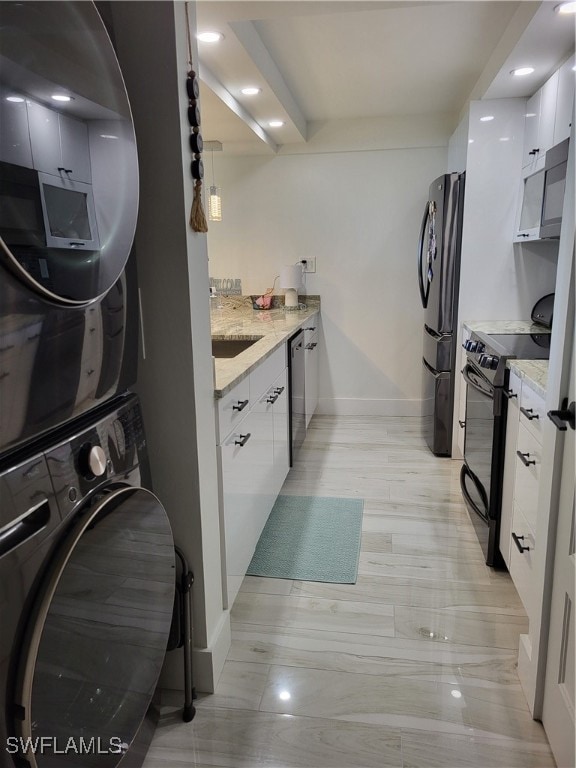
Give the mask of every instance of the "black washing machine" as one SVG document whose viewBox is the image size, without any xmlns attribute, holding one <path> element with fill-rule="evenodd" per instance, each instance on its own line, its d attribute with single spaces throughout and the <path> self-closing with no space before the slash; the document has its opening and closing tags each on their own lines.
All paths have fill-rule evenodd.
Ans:
<svg viewBox="0 0 576 768">
<path fill-rule="evenodd" d="M 136 144 L 129 103 L 113 46 L 93 2 L 25 2 L 0 2 L 0 47 L 3 51 L 0 72 L 0 309 L 0 457 L 125 391 L 136 380 L 138 308 L 135 266 L 128 261 L 136 228 L 139 182 Z"/>
<path fill-rule="evenodd" d="M 7 468 L 0 463 L 0 612 L 3 620 L 0 635 L 0 690 L 2 697 L 2 718 L 0 724 L 0 768 L 110 768 L 140 765 L 147 745 L 139 745 L 166 651 L 174 599 L 174 550 L 171 530 L 165 510 L 154 494 L 142 487 L 147 470 L 146 449 L 138 399 L 129 394 L 107 412 L 100 410 L 97 418 L 52 434 L 53 442 Z"/>
</svg>

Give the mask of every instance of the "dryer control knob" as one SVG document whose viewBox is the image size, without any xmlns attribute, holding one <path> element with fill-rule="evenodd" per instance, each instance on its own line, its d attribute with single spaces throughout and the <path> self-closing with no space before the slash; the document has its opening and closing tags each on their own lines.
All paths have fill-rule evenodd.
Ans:
<svg viewBox="0 0 576 768">
<path fill-rule="evenodd" d="M 107 465 L 106 456 L 103 450 L 100 446 L 87 446 L 88 449 L 82 458 L 82 470 L 96 477 L 99 477 L 105 474 Z"/>
</svg>

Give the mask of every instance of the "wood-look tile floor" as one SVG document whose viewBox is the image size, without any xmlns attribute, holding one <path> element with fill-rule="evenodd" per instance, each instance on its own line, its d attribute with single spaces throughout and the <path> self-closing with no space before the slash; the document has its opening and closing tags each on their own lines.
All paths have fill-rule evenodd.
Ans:
<svg viewBox="0 0 576 768">
<path fill-rule="evenodd" d="M 247 577 L 232 609 L 232 645 L 216 693 L 199 697 L 195 720 L 188 725 L 166 709 L 143 768 L 225 767 L 232 768 L 441 768 L 552 768 L 554 763 L 542 726 L 531 718 L 516 672 L 518 636 L 527 630 L 527 618 L 509 576 L 486 567 L 459 490 L 459 462 L 433 457 L 421 439 L 419 418 L 314 417 L 296 464 L 284 484 L 284 494 L 361 497 L 365 500 L 362 543 L 357 584 L 343 585 Z"/>
</svg>

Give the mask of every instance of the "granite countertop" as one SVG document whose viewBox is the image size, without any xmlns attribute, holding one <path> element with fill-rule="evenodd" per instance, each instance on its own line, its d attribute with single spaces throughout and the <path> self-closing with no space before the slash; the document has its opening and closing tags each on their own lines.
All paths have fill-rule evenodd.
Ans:
<svg viewBox="0 0 576 768">
<path fill-rule="evenodd" d="M 549 364 L 549 360 L 518 360 L 514 359 L 507 361 L 507 367 L 522 379 L 523 385 L 525 384 L 537 394 L 545 399 Z"/>
<path fill-rule="evenodd" d="M 235 340 L 259 338 L 259 340 L 234 358 L 214 358 L 214 381 L 215 397 L 220 398 L 245 377 L 259 364 L 285 342 L 313 315 L 319 311 L 320 307 L 319 299 L 306 298 L 306 308 L 292 311 L 282 308 L 267 310 L 253 310 L 250 297 L 236 297 L 212 299 L 211 316 L 211 333 L 213 339 L 224 339 Z"/>
<path fill-rule="evenodd" d="M 512 321 L 494 320 L 492 321 L 464 321 L 463 325 L 467 330 L 491 334 L 504 334 L 527 333 L 539 334 L 550 333 L 550 330 L 541 325 L 533 323 L 532 321 L 516 320 Z"/>
</svg>

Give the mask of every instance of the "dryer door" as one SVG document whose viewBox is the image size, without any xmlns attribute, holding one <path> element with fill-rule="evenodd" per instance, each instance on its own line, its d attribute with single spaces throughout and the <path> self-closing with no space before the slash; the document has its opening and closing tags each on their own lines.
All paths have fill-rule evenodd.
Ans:
<svg viewBox="0 0 576 768">
<path fill-rule="evenodd" d="M 81 515 L 57 551 L 27 629 L 16 694 L 16 711 L 22 719 L 16 722 L 17 736 L 31 745 L 25 757 L 33 768 L 111 768 L 117 765 L 130 746 L 150 704 L 163 663 L 172 616 L 175 578 L 173 538 L 165 510 L 153 494 L 143 489 L 126 487 L 111 491 Z"/>
</svg>

